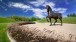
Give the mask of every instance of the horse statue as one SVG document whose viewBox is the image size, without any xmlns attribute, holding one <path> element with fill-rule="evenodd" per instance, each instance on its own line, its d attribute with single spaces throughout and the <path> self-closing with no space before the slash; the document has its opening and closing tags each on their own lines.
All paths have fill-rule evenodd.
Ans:
<svg viewBox="0 0 76 42">
<path fill-rule="evenodd" d="M 54 26 L 57 21 L 58 18 L 61 22 L 61 27 L 62 25 L 62 14 L 61 13 L 57 13 L 53 12 L 50 6 L 48 5 L 46 5 L 46 7 L 48 15 L 46 18 L 49 18 L 51 24 L 50 25 L 51 27 L 52 23 L 51 19 L 52 17 L 55 21 L 54 24 Z M 48 22 L 48 19 L 47 20 Z"/>
</svg>

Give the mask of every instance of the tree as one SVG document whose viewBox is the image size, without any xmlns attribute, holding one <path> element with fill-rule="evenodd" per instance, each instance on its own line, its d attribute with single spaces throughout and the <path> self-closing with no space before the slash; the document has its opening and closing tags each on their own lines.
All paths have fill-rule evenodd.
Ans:
<svg viewBox="0 0 76 42">
<path fill-rule="evenodd" d="M 68 14 L 67 16 L 69 17 L 71 15 Z"/>
<path fill-rule="evenodd" d="M 40 20 L 40 18 L 36 17 L 31 17 L 30 20 L 33 21 Z"/>
<path fill-rule="evenodd" d="M 66 15 L 69 17 L 76 17 L 76 14 L 74 13 Z"/>
</svg>

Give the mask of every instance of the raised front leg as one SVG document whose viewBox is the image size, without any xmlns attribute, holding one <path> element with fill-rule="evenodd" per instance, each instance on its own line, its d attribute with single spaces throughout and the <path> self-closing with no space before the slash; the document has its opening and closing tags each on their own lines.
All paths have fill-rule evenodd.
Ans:
<svg viewBox="0 0 76 42">
<path fill-rule="evenodd" d="M 51 17 L 50 19 L 49 17 L 50 23 L 50 27 L 52 24 Z"/>
<path fill-rule="evenodd" d="M 50 17 L 46 16 L 46 20 L 49 22 L 48 18 Z"/>
</svg>

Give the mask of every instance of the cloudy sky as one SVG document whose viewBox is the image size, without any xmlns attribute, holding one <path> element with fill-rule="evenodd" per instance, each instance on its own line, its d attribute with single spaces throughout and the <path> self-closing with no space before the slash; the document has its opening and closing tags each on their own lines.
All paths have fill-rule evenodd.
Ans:
<svg viewBox="0 0 76 42">
<path fill-rule="evenodd" d="M 47 16 L 47 12 L 45 6 L 48 5 L 52 8 L 53 12 L 57 12 L 62 13 L 62 15 L 65 17 L 67 14 L 72 13 L 76 13 L 76 0 L 0 0 L 0 16 L 5 17 L 15 15 L 19 16 L 30 17 L 34 16 L 37 17 L 42 18 L 46 16 Z"/>
</svg>

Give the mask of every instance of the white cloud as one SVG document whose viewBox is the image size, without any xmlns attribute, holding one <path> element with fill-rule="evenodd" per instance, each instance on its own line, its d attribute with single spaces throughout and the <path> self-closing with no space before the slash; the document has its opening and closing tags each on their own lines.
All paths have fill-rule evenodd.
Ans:
<svg viewBox="0 0 76 42">
<path fill-rule="evenodd" d="M 2 2 L 4 0 L 0 0 Z"/>
<path fill-rule="evenodd" d="M 24 3 L 15 3 L 11 2 L 13 3 L 9 3 L 9 7 L 13 7 L 20 8 L 24 10 L 25 9 L 30 9 L 31 7 L 31 6 L 23 4 Z"/>
<path fill-rule="evenodd" d="M 0 7 L 6 11 L 9 10 L 5 7 L 0 5 Z"/>
<path fill-rule="evenodd" d="M 54 11 L 60 12 L 61 13 L 65 13 L 67 9 L 65 8 L 60 8 L 62 7 L 58 8 L 54 7 L 57 5 L 53 2 L 49 2 L 46 0 L 36 0 L 38 1 L 29 2 L 32 4 L 37 7 L 39 7 L 41 5 L 45 7 L 47 6 L 45 5 L 49 5 L 52 9 Z"/>
<path fill-rule="evenodd" d="M 48 5 L 53 9 L 51 10 L 56 11 L 60 13 L 65 13 L 67 9 L 65 8 L 56 8 L 55 6 L 56 4 L 52 2 L 47 2 L 44 4 L 42 5 L 46 7 L 46 5 Z"/>
<path fill-rule="evenodd" d="M 45 2 L 43 5 L 45 8 L 47 4 L 48 5 L 52 8 L 55 7 L 55 3 L 51 2 Z"/>
<path fill-rule="evenodd" d="M 46 5 L 49 5 L 52 9 L 54 11 L 61 13 L 65 13 L 67 9 L 65 8 L 60 8 L 62 7 L 58 8 L 54 7 L 57 5 L 53 2 L 48 2 L 45 0 L 36 0 L 38 1 L 29 2 L 32 4 L 37 7 L 42 6 L 46 7 Z M 47 12 L 43 10 L 47 10 L 46 9 L 40 10 L 42 9 L 33 9 L 35 10 L 31 10 L 35 13 L 34 15 L 41 18 L 41 17 L 45 17 L 44 14 L 45 13 Z"/>
<path fill-rule="evenodd" d="M 62 9 L 57 12 L 61 13 L 65 13 L 67 9 L 63 8 L 60 8 Z"/>
<path fill-rule="evenodd" d="M 67 9 L 65 8 L 53 8 L 53 12 L 54 11 L 61 13 L 65 13 Z"/>
<path fill-rule="evenodd" d="M 33 10 L 31 11 L 35 14 L 33 15 L 40 18 L 43 18 L 46 12 L 46 9 L 34 8 L 30 6 L 24 5 L 26 4 L 18 3 L 11 3 L 10 2 L 9 7 L 13 7 L 20 8 L 24 10 L 26 9 L 27 10 L 23 12 L 26 12 L 30 10 Z"/>
<path fill-rule="evenodd" d="M 3 9 L 6 11 L 7 11 L 7 9 Z"/>
<path fill-rule="evenodd" d="M 24 3 L 13 3 L 9 4 L 10 7 L 14 7 L 23 9 L 24 11 L 25 9 L 27 10 L 23 12 L 26 12 L 30 10 L 33 10 L 31 11 L 35 14 L 33 15 L 36 16 L 40 18 L 46 17 L 44 16 L 48 14 L 45 13 L 47 13 L 46 9 L 34 8 L 32 6 L 23 4 Z M 45 0 L 36 0 L 38 1 L 33 1 L 29 3 L 32 4 L 37 7 L 42 6 L 46 7 L 46 5 L 48 5 L 53 9 L 51 10 L 55 11 L 62 13 L 65 13 L 67 9 L 65 8 L 60 8 L 62 7 L 56 8 L 55 6 L 57 5 L 53 2 L 48 2 Z"/>
<path fill-rule="evenodd" d="M 38 0 L 30 2 L 32 4 L 36 6 L 37 7 L 45 3 L 47 1 L 45 0 Z"/>
<path fill-rule="evenodd" d="M 33 8 L 32 11 L 34 12 L 34 16 L 41 18 L 46 17 L 44 15 L 46 14 L 46 10 L 44 9 L 40 10 L 42 9 L 37 8 Z"/>
<path fill-rule="evenodd" d="M 41 6 L 45 6 L 48 5 L 52 7 L 56 5 L 52 2 L 48 2 L 47 0 L 35 0 L 37 1 L 33 1 L 29 3 L 32 4 L 37 7 Z"/>
</svg>

